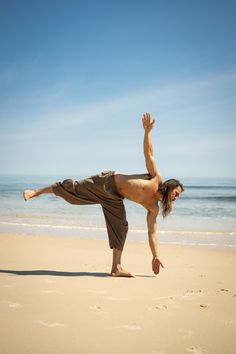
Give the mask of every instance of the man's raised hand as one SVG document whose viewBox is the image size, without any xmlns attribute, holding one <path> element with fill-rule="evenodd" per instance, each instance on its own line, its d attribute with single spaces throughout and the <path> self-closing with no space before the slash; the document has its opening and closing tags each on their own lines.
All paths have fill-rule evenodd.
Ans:
<svg viewBox="0 0 236 354">
<path fill-rule="evenodd" d="M 143 124 L 143 127 L 146 132 L 150 132 L 152 129 L 154 125 L 155 122 L 156 121 L 151 118 L 150 113 L 145 112 L 147 113 L 143 114 L 142 120 Z"/>
</svg>

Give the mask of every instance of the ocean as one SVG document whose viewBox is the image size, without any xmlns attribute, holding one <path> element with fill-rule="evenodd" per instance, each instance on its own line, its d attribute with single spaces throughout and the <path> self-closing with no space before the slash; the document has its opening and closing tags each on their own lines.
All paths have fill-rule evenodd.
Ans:
<svg viewBox="0 0 236 354">
<path fill-rule="evenodd" d="M 65 176 L 59 178 L 55 176 L 0 176 L 0 232 L 9 233 L 16 233 L 20 235 L 37 235 L 42 236 L 49 235 L 67 237 L 81 237 L 99 239 L 107 239 L 105 223 L 100 205 L 79 206 L 69 204 L 62 199 L 53 195 L 43 195 L 25 202 L 21 194 L 26 189 L 37 188 L 49 185 L 56 181 L 72 177 L 79 179 L 84 176 Z M 232 249 L 236 249 L 236 179 L 200 179 L 182 178 L 185 190 L 174 205 L 172 214 L 163 220 L 162 216 L 158 216 L 158 238 L 160 243 L 184 244 L 189 245 L 202 245 Z M 147 242 L 146 212 L 143 207 L 129 201 L 125 200 L 129 228 L 128 239 L 137 242 Z"/>
</svg>

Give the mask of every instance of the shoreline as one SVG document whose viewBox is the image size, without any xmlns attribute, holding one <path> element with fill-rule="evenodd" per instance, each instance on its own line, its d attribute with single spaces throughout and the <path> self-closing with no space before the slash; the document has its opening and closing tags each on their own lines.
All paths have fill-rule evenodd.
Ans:
<svg viewBox="0 0 236 354">
<path fill-rule="evenodd" d="M 236 327 L 236 259 L 235 252 L 202 247 L 161 244 L 160 257 L 165 267 L 157 277 L 151 271 L 151 254 L 147 243 L 127 241 L 122 258 L 124 268 L 135 274 L 136 278 L 114 278 L 109 275 L 111 266 L 112 252 L 109 248 L 108 241 L 86 239 L 82 237 L 65 237 L 6 234 L 0 234 L 0 306 L 2 322 L 0 328 L 0 351 L 6 354 L 23 354 L 27 352 L 41 354 L 57 353 L 86 354 L 144 354 L 189 354 L 234 354 L 236 349 L 235 333 Z"/>
<path fill-rule="evenodd" d="M 77 238 L 82 237 L 83 239 L 94 240 L 102 240 L 106 241 L 108 239 L 107 234 L 106 227 L 102 226 L 70 225 L 31 224 L 0 221 L 1 229 L 0 234 L 14 234 L 25 235 L 61 237 L 70 238 L 68 237 Z M 236 251 L 236 231 L 218 231 L 214 230 L 210 231 L 194 230 L 190 231 L 177 229 L 175 230 L 158 230 L 157 235 L 160 244 L 168 244 L 188 246 L 201 246 L 219 249 Z M 140 243 L 144 243 L 148 241 L 146 229 L 134 228 L 130 228 L 127 237 L 127 241 L 130 241 Z"/>
</svg>

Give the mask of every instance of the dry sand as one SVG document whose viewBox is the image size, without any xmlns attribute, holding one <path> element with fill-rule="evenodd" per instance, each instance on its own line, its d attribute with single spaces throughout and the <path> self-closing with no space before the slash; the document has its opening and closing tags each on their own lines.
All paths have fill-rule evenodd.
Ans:
<svg viewBox="0 0 236 354">
<path fill-rule="evenodd" d="M 135 274 L 137 278 L 114 278 L 109 276 L 111 258 L 112 254 L 106 241 L 87 240 L 76 238 L 46 237 L 11 235 L 0 235 L 0 311 L 1 315 L 0 338 L 0 354 L 45 354 L 49 353 L 90 354 L 197 354 L 205 353 L 220 354 L 236 354 L 236 253 L 204 247 L 194 247 L 167 245 L 160 245 L 161 257 L 165 267 L 157 277 L 153 275 L 151 269 L 151 255 L 147 244 L 127 242 L 123 258 L 123 266 Z"/>
</svg>

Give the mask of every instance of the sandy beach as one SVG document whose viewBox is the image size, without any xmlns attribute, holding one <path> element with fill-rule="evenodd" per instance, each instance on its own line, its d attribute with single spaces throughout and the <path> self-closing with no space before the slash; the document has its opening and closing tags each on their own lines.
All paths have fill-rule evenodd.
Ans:
<svg viewBox="0 0 236 354">
<path fill-rule="evenodd" d="M 0 234 L 0 277 L 0 303 L 1 315 L 0 338 L 0 352 L 4 354 L 44 354 L 48 353 L 111 354 L 176 354 L 193 353 L 232 354 L 236 352 L 236 253 L 229 250 L 220 250 L 215 248 L 168 245 L 160 245 L 161 259 L 165 267 L 157 277 L 153 275 L 151 269 L 151 254 L 147 243 L 127 242 L 123 258 L 123 266 L 134 274 L 135 278 L 114 278 L 109 276 L 111 256 L 107 241 L 47 236 L 24 236 L 13 234 Z"/>
</svg>

